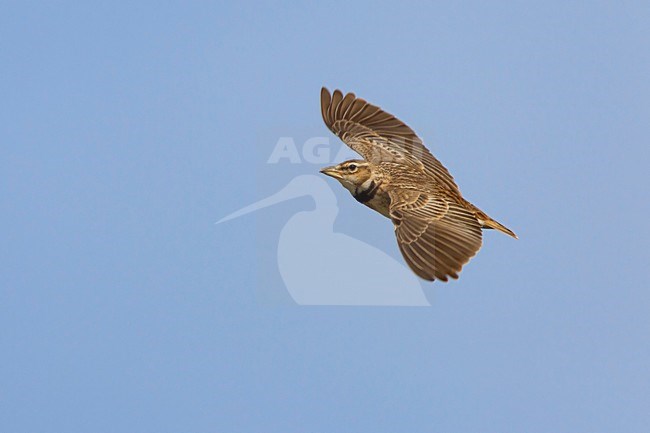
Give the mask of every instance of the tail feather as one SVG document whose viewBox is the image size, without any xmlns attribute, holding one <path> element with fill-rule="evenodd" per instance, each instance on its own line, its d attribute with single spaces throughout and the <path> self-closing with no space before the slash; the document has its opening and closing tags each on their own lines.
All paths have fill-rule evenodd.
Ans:
<svg viewBox="0 0 650 433">
<path fill-rule="evenodd" d="M 488 217 L 488 219 L 486 220 L 482 220 L 482 223 L 484 228 L 495 229 L 512 237 L 516 239 L 518 239 L 517 235 L 512 231 L 500 223 Z"/>
<path fill-rule="evenodd" d="M 490 217 L 471 203 L 467 202 L 475 213 L 480 222 L 484 228 L 489 229 L 494 229 L 506 234 L 516 239 L 518 239 L 517 235 L 514 232 L 495 220 Z"/>
</svg>

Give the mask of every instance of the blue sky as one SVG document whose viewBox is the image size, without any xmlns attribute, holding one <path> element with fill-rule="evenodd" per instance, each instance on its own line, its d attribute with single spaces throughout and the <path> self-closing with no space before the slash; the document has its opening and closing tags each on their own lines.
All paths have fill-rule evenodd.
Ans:
<svg viewBox="0 0 650 433">
<path fill-rule="evenodd" d="M 336 3 L 140 2 L 132 5 L 62 2 L 7 2 L 0 17 L 1 93 L 0 199 L 2 204 L 2 245 L 0 252 L 0 423 L 7 432 L 227 432 L 250 431 L 577 432 L 646 431 L 650 422 L 650 325 L 648 197 L 650 66 L 648 2 L 440 3 Z M 480 252 L 455 283 L 424 285 L 431 308 L 299 307 L 290 303 L 267 255 L 284 221 L 312 204 L 304 197 L 220 226 L 214 221 L 281 188 L 296 174 L 317 173 L 317 164 L 265 164 L 279 137 L 329 136 L 319 114 L 318 98 L 321 85 L 354 92 L 398 115 L 412 126 L 452 172 L 466 197 L 519 233 L 519 242 L 490 231 Z M 334 188 L 340 208 L 335 228 L 400 258 L 387 222 L 357 204 L 343 188 Z"/>
</svg>

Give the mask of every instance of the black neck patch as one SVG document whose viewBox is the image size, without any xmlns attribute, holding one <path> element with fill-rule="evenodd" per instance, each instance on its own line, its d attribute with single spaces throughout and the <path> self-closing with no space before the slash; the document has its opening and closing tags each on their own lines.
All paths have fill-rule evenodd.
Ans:
<svg viewBox="0 0 650 433">
<path fill-rule="evenodd" d="M 373 179 L 370 184 L 368 188 L 363 191 L 359 191 L 357 187 L 353 195 L 356 200 L 361 203 L 365 203 L 372 199 L 376 194 L 380 183 L 376 183 Z"/>
</svg>

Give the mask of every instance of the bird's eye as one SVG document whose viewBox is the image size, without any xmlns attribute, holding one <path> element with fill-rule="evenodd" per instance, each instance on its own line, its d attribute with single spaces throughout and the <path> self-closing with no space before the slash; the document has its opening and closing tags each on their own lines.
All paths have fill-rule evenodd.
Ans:
<svg viewBox="0 0 650 433">
<path fill-rule="evenodd" d="M 355 164 L 352 164 L 348 165 L 348 170 L 351 172 L 353 172 L 357 170 L 357 165 Z"/>
</svg>

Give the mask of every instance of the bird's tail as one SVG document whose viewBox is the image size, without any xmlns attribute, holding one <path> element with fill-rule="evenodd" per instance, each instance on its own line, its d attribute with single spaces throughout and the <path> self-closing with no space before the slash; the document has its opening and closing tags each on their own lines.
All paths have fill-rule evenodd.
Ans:
<svg viewBox="0 0 650 433">
<path fill-rule="evenodd" d="M 516 239 L 518 239 L 517 235 L 511 230 L 502 224 L 495 220 L 490 217 L 482 211 L 472 204 L 468 202 L 474 212 L 479 220 L 483 227 L 487 229 L 494 229 L 506 234 Z"/>
<path fill-rule="evenodd" d="M 493 229 L 495 229 L 504 233 L 516 239 L 518 239 L 517 235 L 511 230 L 506 227 L 497 221 L 492 219 L 488 217 L 490 219 L 484 220 L 482 221 L 483 225 L 484 228 Z"/>
</svg>

